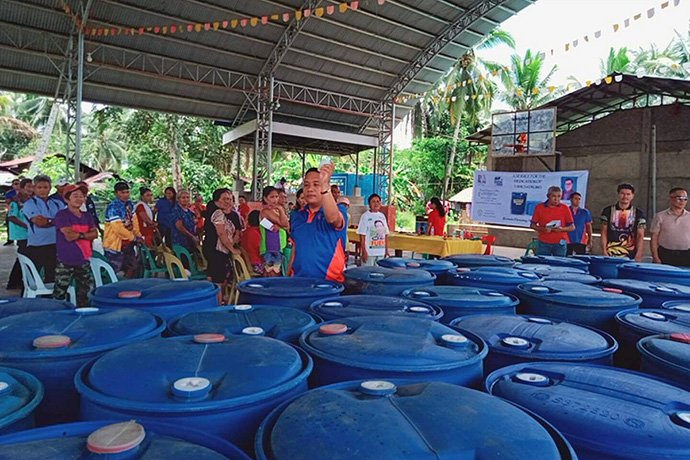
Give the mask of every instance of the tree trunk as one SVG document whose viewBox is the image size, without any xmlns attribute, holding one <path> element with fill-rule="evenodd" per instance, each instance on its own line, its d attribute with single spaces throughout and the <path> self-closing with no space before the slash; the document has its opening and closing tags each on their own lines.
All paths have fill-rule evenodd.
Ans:
<svg viewBox="0 0 690 460">
<path fill-rule="evenodd" d="M 421 105 L 421 137 L 423 138 L 427 137 L 428 124 L 427 121 L 427 111 L 424 102 L 422 102 Z"/>
<path fill-rule="evenodd" d="M 57 118 L 59 110 L 59 104 L 58 100 L 55 100 L 52 105 L 48 120 L 44 128 L 39 146 L 36 152 L 28 173 L 28 177 L 33 177 L 38 173 L 38 169 L 47 152 L 49 143 Z"/>
<path fill-rule="evenodd" d="M 454 131 L 453 140 L 450 156 L 447 163 L 445 171 L 443 189 L 443 194 L 444 200 L 447 196 L 448 190 L 448 186 L 451 172 L 454 164 L 457 151 L 457 144 L 459 136 L 461 126 L 462 118 L 458 116 L 457 119 Z"/>
<path fill-rule="evenodd" d="M 182 187 L 182 180 L 179 149 L 178 142 L 178 135 L 176 121 L 174 118 L 169 121 L 170 133 L 170 146 L 169 146 L 171 161 L 173 183 L 177 191 Z"/>
</svg>

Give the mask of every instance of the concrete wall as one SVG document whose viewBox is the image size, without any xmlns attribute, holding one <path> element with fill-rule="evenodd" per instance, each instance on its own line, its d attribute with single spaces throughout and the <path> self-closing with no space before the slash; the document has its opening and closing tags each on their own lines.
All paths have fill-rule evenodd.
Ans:
<svg viewBox="0 0 690 460">
<path fill-rule="evenodd" d="M 595 217 L 595 227 L 598 228 L 598 217 L 603 207 L 616 202 L 616 186 L 623 182 L 632 183 L 636 188 L 635 204 L 649 215 L 652 210 L 650 151 L 652 126 L 656 126 L 657 140 L 657 192 L 656 196 L 657 212 L 667 208 L 667 191 L 676 186 L 690 188 L 690 107 L 677 104 L 672 105 L 620 111 L 575 130 L 557 137 L 556 149 L 563 153 L 562 170 L 590 170 L 587 200 L 587 206 Z M 536 157 L 493 158 L 493 169 L 500 171 L 545 171 L 549 170 Z M 554 167 L 554 157 L 545 157 L 544 161 L 550 166 Z"/>
</svg>

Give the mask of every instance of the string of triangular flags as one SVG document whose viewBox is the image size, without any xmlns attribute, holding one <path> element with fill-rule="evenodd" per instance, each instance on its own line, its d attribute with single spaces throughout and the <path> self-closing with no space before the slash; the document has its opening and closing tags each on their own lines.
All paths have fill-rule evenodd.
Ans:
<svg viewBox="0 0 690 460">
<path fill-rule="evenodd" d="M 432 89 L 422 93 L 410 94 L 396 98 L 395 102 L 400 103 L 404 103 L 413 99 L 421 99 L 430 96 L 434 102 L 443 99 L 443 93 L 449 94 L 454 87 L 464 87 L 472 84 L 475 80 L 491 79 L 494 77 L 500 77 L 503 72 L 512 70 L 509 67 L 505 66 L 497 70 L 481 74 L 477 77 L 468 79 L 449 86 Z M 564 85 L 550 85 L 540 88 L 534 88 L 531 94 L 551 93 L 564 90 L 569 92 L 573 85 L 566 84 Z M 672 5 L 675 7 L 680 6 L 681 0 L 674 0 L 672 1 L 665 1 L 659 6 L 662 11 Z M 538 53 L 535 59 L 545 61 L 547 57 L 552 56 L 557 53 L 556 49 L 551 49 L 548 54 L 545 52 Z M 640 20 L 643 17 L 642 12 L 633 16 L 632 19 L 625 19 L 622 23 L 625 28 L 629 27 L 632 21 Z M 570 51 L 580 43 L 579 39 L 565 44 L 563 48 L 564 52 Z M 591 37 L 598 39 L 603 35 L 600 29 L 593 34 L 584 36 L 584 42 L 590 42 Z M 473 94 L 464 96 L 468 99 L 487 98 L 491 98 L 493 94 Z M 616 80 L 620 76 L 609 76 L 602 80 L 609 84 Z M 651 7 L 647 12 L 647 18 L 652 19 L 655 15 L 656 9 Z M 615 33 L 621 29 L 620 22 L 612 25 L 611 29 Z M 601 84 L 600 80 L 586 81 L 586 86 L 590 86 L 593 84 Z M 514 95 L 518 96 L 522 96 L 525 91 L 518 89 Z M 447 102 L 454 102 L 456 97 L 446 96 Z M 529 66 L 533 60 L 527 59 L 522 63 Z M 680 65 L 672 63 L 671 68 L 676 69 Z"/>
<path fill-rule="evenodd" d="M 332 16 L 337 12 L 342 14 L 352 11 L 356 11 L 366 4 L 373 3 L 383 6 L 387 0 L 357 0 L 310 9 L 283 11 L 267 15 L 226 18 L 205 22 L 198 22 L 194 23 L 182 22 L 173 24 L 120 27 L 90 27 L 88 23 L 84 24 L 76 11 L 72 10 L 65 0 L 60 0 L 62 8 L 72 19 L 79 28 L 84 30 L 85 34 L 89 36 L 106 36 L 123 35 L 140 36 L 146 34 L 159 34 L 163 35 L 217 31 L 223 29 L 233 29 L 265 25 L 272 21 L 276 22 L 289 23 L 292 19 L 301 20 L 313 16 L 317 17 Z"/>
</svg>

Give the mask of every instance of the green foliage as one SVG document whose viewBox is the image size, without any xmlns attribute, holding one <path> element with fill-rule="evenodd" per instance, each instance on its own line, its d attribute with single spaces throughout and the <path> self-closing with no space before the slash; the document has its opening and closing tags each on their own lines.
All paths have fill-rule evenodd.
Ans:
<svg viewBox="0 0 690 460">
<path fill-rule="evenodd" d="M 628 73 L 631 69 L 631 61 L 628 55 L 628 51 L 626 47 L 615 50 L 612 46 L 606 59 L 607 60 L 600 60 L 600 69 L 601 77 L 605 77 L 617 73 Z"/>
<path fill-rule="evenodd" d="M 416 214 L 423 213 L 427 201 L 435 196 L 441 197 L 445 170 L 452 147 L 452 139 L 444 137 L 432 137 L 430 138 L 416 139 L 410 149 L 399 150 L 396 154 L 396 159 L 394 167 L 394 193 L 400 209 L 410 211 Z M 473 145 L 463 140 L 458 142 L 456 158 L 450 169 L 450 181 L 449 196 L 458 192 L 472 184 L 473 172 L 485 161 L 486 147 Z M 463 138 L 470 134 L 466 126 L 462 126 L 460 131 Z"/>
</svg>

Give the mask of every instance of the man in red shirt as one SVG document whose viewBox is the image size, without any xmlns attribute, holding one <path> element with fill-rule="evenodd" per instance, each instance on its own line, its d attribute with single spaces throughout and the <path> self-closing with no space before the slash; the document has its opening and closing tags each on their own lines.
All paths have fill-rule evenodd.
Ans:
<svg viewBox="0 0 690 460">
<path fill-rule="evenodd" d="M 565 257 L 567 253 L 568 236 L 568 232 L 575 230 L 574 222 L 572 214 L 568 206 L 561 203 L 562 191 L 560 187 L 553 186 L 548 189 L 546 202 L 537 205 L 533 214 L 530 227 L 534 230 L 538 232 L 538 247 L 537 254 L 542 255 L 561 256 Z"/>
<path fill-rule="evenodd" d="M 238 199 L 239 201 L 238 211 L 245 223 L 247 222 L 249 213 L 251 212 L 251 209 L 249 205 L 245 196 L 240 194 Z"/>
</svg>

